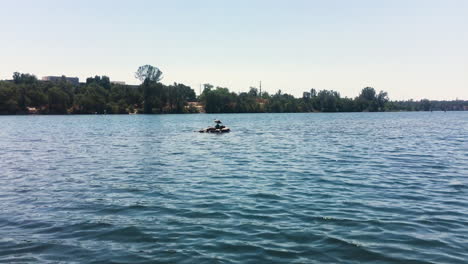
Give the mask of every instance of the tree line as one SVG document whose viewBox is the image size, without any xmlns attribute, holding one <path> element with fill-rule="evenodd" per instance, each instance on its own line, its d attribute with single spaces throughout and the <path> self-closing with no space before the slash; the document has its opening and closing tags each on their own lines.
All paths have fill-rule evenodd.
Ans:
<svg viewBox="0 0 468 264">
<path fill-rule="evenodd" d="M 314 89 L 304 92 L 302 98 L 297 98 L 280 90 L 273 95 L 253 87 L 248 92 L 234 93 L 223 87 L 215 87 L 210 84 L 205 84 L 202 94 L 198 98 L 191 87 L 178 83 L 167 85 L 161 84 L 162 73 L 158 68 L 150 65 L 144 65 L 137 70 L 135 77 L 141 81 L 141 85 L 124 85 L 111 82 L 108 76 L 97 76 L 87 78 L 85 83 L 75 85 L 67 81 L 65 77 L 55 81 L 39 81 L 35 75 L 15 72 L 11 81 L 0 81 L 0 114 L 26 114 L 31 112 L 41 114 L 118 114 L 141 113 L 149 114 L 170 113 L 196 113 L 201 110 L 210 113 L 256 113 L 271 112 L 275 113 L 292 112 L 368 112 L 391 111 L 439 111 L 468 110 L 468 101 L 457 100 L 453 101 L 414 100 L 402 101 L 390 101 L 386 92 L 382 91 L 378 92 L 373 87 L 365 87 L 356 98 L 341 97 L 339 92 L 331 90 L 322 90 L 318 91 Z"/>
<path fill-rule="evenodd" d="M 303 93 L 302 98 L 297 98 L 280 90 L 272 95 L 266 92 L 260 92 L 256 87 L 251 87 L 249 92 L 236 93 L 230 92 L 227 88 L 219 87 L 214 88 L 213 85 L 205 84 L 203 92 L 198 99 L 204 105 L 206 113 L 256 113 L 269 112 L 273 113 L 294 112 L 373 112 L 396 111 L 459 111 L 468 110 L 468 101 L 459 100 L 451 101 L 432 101 L 425 99 L 418 101 L 411 100 L 405 101 L 390 101 L 387 92 L 382 91 L 378 92 L 372 87 L 364 87 L 356 98 L 341 97 L 339 92 L 331 90 L 322 90 L 318 91 L 314 89 Z"/>
<path fill-rule="evenodd" d="M 35 113 L 44 114 L 118 114 L 141 113 L 181 113 L 193 111 L 187 107 L 187 102 L 196 100 L 195 91 L 188 86 L 181 84 L 164 85 L 158 82 L 148 80 L 143 82 L 141 86 L 125 85 L 112 83 L 108 76 L 98 76 L 87 78 L 85 83 L 74 85 L 63 76 L 59 81 L 40 81 L 32 74 L 14 73 L 11 81 L 0 81 L 0 114 L 28 114 L 33 108 Z"/>
</svg>

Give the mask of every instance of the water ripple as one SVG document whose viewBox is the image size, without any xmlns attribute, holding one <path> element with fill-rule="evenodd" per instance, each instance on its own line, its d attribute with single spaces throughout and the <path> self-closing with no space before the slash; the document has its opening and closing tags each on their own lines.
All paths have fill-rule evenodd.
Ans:
<svg viewBox="0 0 468 264">
<path fill-rule="evenodd" d="M 265 114 L 130 116 L 2 116 L 0 135 L 0 263 L 425 263 L 466 263 L 468 239 L 468 118 L 467 113 L 432 113 L 287 114 Z M 209 135 L 191 132 L 208 124 L 215 118 L 220 118 L 233 128 L 233 132 L 225 135 Z"/>
</svg>

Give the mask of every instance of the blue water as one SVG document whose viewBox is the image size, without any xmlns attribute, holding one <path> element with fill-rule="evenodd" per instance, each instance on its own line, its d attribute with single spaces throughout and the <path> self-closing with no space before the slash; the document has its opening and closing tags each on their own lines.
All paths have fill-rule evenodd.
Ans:
<svg viewBox="0 0 468 264">
<path fill-rule="evenodd" d="M 348 263 L 468 263 L 468 112 L 424 113 L 272 114 L 83 116 L 0 116 L 0 262 L 13 263 Z M 232 133 L 222 135 L 197 133 L 192 131 L 211 125 L 213 118 L 219 118 L 232 128 Z"/>
</svg>

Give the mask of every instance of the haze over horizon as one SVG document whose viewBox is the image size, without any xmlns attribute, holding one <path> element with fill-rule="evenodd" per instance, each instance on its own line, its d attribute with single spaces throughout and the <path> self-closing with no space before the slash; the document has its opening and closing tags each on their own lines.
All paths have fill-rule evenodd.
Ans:
<svg viewBox="0 0 468 264">
<path fill-rule="evenodd" d="M 295 1 L 192 1 L 93 1 L 85 0 L 77 2 L 52 0 L 12 2 L 1 0 L 0 32 L 2 39 L 0 46 L 0 79 L 10 79 L 13 72 L 32 73 L 39 77 L 50 75 L 77 76 L 82 81 L 93 75 L 106 75 L 115 81 L 124 81 L 129 84 L 139 84 L 133 76 L 139 65 L 149 64 L 159 67 L 164 73 L 163 83 L 179 82 L 190 86 L 198 93 L 199 84 L 207 83 L 228 88 L 233 92 L 245 91 L 262 81 L 262 89 L 274 94 L 278 89 L 297 96 L 312 88 L 337 90 L 342 96 L 355 97 L 365 85 L 386 91 L 392 100 L 425 98 L 443 100 L 468 99 L 468 1 L 458 0 L 442 1 L 400 0 L 383 3 L 369 0 Z"/>
</svg>

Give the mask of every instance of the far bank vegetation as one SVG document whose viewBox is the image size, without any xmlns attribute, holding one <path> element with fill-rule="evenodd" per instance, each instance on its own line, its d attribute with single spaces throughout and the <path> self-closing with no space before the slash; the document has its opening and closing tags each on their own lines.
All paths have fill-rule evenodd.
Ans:
<svg viewBox="0 0 468 264">
<path fill-rule="evenodd" d="M 468 110 L 468 101 L 459 100 L 449 101 L 414 100 L 402 101 L 390 101 L 387 92 L 381 91 L 377 92 L 373 87 L 366 87 L 361 90 L 360 94 L 353 98 L 341 97 L 339 92 L 331 90 L 317 90 L 313 89 L 304 92 L 302 98 L 297 98 L 280 90 L 273 94 L 262 92 L 257 87 L 250 87 L 248 92 L 235 93 L 224 87 L 216 87 L 210 84 L 204 84 L 203 91 L 197 98 L 194 90 L 189 86 L 179 83 L 167 85 L 161 83 L 162 73 L 158 68 L 150 65 L 143 65 L 137 71 L 135 76 L 141 81 L 141 85 L 128 85 L 117 83 L 112 83 L 108 76 L 96 76 L 87 78 L 85 83 L 72 84 L 64 76 L 53 81 L 39 81 L 35 75 L 14 72 L 12 80 L 0 81 L 0 114 L 136 114 L 189 113 L 205 112 L 210 113 L 272 113 L 295 112 L 368 112 L 391 111 L 447 111 Z"/>
</svg>

